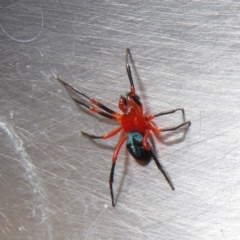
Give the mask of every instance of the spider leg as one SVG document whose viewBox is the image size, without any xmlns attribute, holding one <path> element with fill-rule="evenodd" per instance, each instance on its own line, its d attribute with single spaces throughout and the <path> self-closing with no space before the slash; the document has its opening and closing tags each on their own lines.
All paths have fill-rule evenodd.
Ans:
<svg viewBox="0 0 240 240">
<path fill-rule="evenodd" d="M 131 71 L 130 65 L 129 65 L 128 61 L 128 57 L 129 55 L 131 59 L 132 58 L 131 55 L 130 49 L 128 48 L 126 48 L 126 69 L 128 76 L 131 88 L 131 92 L 134 96 L 135 94 L 135 89 L 132 76 Z"/>
<path fill-rule="evenodd" d="M 146 117 L 147 120 L 151 120 L 156 117 L 158 117 L 164 115 L 175 113 L 177 111 L 182 111 L 182 114 L 184 118 L 185 116 L 185 112 L 183 108 L 178 108 L 173 110 L 161 112 L 156 114 L 151 115 Z"/>
<path fill-rule="evenodd" d="M 154 132 L 155 133 L 157 133 L 165 131 L 174 131 L 183 126 L 188 125 L 188 128 L 191 124 L 191 121 L 186 121 L 188 122 L 185 122 L 181 124 L 174 127 L 168 128 L 163 129 L 155 127 L 151 122 L 148 122 L 148 128 Z"/>
<path fill-rule="evenodd" d="M 173 185 L 165 172 L 162 167 L 160 163 L 154 154 L 149 145 L 147 142 L 147 138 L 148 139 L 150 134 L 149 130 L 146 130 L 142 142 L 143 145 L 146 150 L 150 151 L 151 154 L 159 170 L 161 171 L 165 178 L 168 183 L 172 189 L 172 190 L 176 189 L 173 187 Z"/>
<path fill-rule="evenodd" d="M 108 113 L 102 111 L 98 109 L 92 107 L 77 99 L 73 96 L 71 96 L 72 99 L 79 104 L 89 109 L 92 113 L 96 113 L 103 116 L 113 120 L 118 121 L 118 118 L 115 116 Z"/>
<path fill-rule="evenodd" d="M 127 135 L 125 135 L 120 141 L 114 153 L 112 160 L 112 166 L 110 176 L 109 182 L 111 198 L 112 202 L 112 204 L 113 208 L 115 206 L 113 190 L 113 185 L 112 187 L 114 180 L 114 172 L 115 166 L 119 152 L 123 144 L 126 140 L 127 139 Z"/>
<path fill-rule="evenodd" d="M 73 100 L 77 101 L 75 96 L 74 98 L 71 92 L 72 91 L 81 95 L 86 98 L 93 104 L 97 106 L 102 109 L 108 113 L 112 114 L 111 115 L 117 116 L 120 115 L 116 112 L 110 109 L 104 105 L 94 99 L 87 96 L 87 95 L 80 91 L 76 89 L 72 86 L 67 83 L 59 78 L 60 77 L 56 77 L 65 87 L 67 90 L 69 94 L 73 99 Z"/>
<path fill-rule="evenodd" d="M 170 186 L 172 190 L 176 190 L 175 189 L 173 185 L 165 172 L 160 163 L 152 151 L 151 149 L 151 154 L 158 168 L 164 176 L 166 180 Z"/>
<path fill-rule="evenodd" d="M 191 121 L 186 121 L 188 122 L 185 122 L 177 126 L 171 128 L 167 128 L 160 130 L 163 131 L 174 131 L 183 126 L 188 125 L 188 128 L 191 124 Z"/>
<path fill-rule="evenodd" d="M 145 134 L 142 141 L 143 146 L 147 151 L 151 150 L 151 149 L 148 143 L 147 142 L 147 138 L 148 140 L 150 133 L 148 129 L 147 131 L 146 129 Z"/>
<path fill-rule="evenodd" d="M 113 130 L 107 134 L 100 136 L 92 135 L 85 132 L 81 131 L 82 134 L 88 137 L 96 139 L 101 139 L 99 138 L 103 139 L 107 139 L 110 138 L 114 136 L 118 133 L 123 129 L 122 126 L 119 127 Z"/>
<path fill-rule="evenodd" d="M 75 96 L 74 96 L 70 90 L 70 89 L 74 91 L 75 92 L 82 94 L 84 96 L 83 94 L 74 88 L 57 77 L 57 78 L 66 88 L 69 94 L 74 101 L 79 104 L 89 109 L 91 112 L 96 113 L 103 116 L 113 120 L 118 121 L 118 119 L 116 115 L 115 114 L 111 114 L 100 110 L 89 105 L 81 101 Z M 85 96 L 87 97 L 86 94 Z"/>
</svg>

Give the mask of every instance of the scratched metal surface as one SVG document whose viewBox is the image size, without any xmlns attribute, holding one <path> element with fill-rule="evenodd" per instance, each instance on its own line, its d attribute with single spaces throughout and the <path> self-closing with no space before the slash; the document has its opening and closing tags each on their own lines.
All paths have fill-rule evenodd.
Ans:
<svg viewBox="0 0 240 240">
<path fill-rule="evenodd" d="M 0 135 L 0 239 L 7 239 L 206 239 L 217 240 L 221 239 L 236 240 L 240 235 L 240 140 L 240 55 L 239 48 L 240 4 L 234 1 L 188 2 L 133 1 L 126 3 L 115 1 L 26 1 L 0 1 L 0 48 L 1 54 L 0 79 Z M 76 106 L 62 85 L 53 78 L 52 69 L 65 80 L 116 110 L 119 97 L 130 89 L 125 69 L 125 49 L 128 45 L 131 49 L 135 65 L 133 73 L 137 90 L 148 112 L 157 112 L 184 106 L 187 118 L 193 122 L 184 139 L 184 131 L 163 135 L 155 141 L 156 154 L 171 178 L 176 189 L 172 191 L 153 162 L 143 167 L 132 159 L 123 147 L 118 159 L 114 187 L 117 203 L 115 209 L 111 206 L 108 182 L 111 165 L 111 157 L 120 136 L 104 141 L 91 141 L 79 134 L 81 130 L 96 134 L 103 134 L 114 128 L 115 124 L 102 117 L 94 116 Z M 171 116 L 157 119 L 158 126 L 167 127 L 181 122 L 181 115 L 177 113 Z"/>
</svg>

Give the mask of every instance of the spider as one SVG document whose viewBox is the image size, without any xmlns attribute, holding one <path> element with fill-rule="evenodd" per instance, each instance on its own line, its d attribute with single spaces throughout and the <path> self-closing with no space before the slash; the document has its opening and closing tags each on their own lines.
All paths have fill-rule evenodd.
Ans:
<svg viewBox="0 0 240 240">
<path fill-rule="evenodd" d="M 189 121 L 185 121 L 179 125 L 169 128 L 159 128 L 155 126 L 152 121 L 154 118 L 165 115 L 174 113 L 177 111 L 181 111 L 184 119 L 185 119 L 185 113 L 183 108 L 178 108 L 170 111 L 166 111 L 150 115 L 144 115 L 143 107 L 139 97 L 136 93 L 129 63 L 129 56 L 132 61 L 130 49 L 126 47 L 126 69 L 130 85 L 130 90 L 125 96 L 121 96 L 118 105 L 122 113 L 115 112 L 106 106 L 92 98 L 89 97 L 84 93 L 76 89 L 56 76 L 57 79 L 64 85 L 72 99 L 77 103 L 87 108 L 92 112 L 103 116 L 119 123 L 121 125 L 105 135 L 99 136 L 89 134 L 85 132 L 81 132 L 83 135 L 93 139 L 108 139 L 123 131 L 124 135 L 119 142 L 112 157 L 112 165 L 110 175 L 109 183 L 112 205 L 114 208 L 115 204 L 113 189 L 114 175 L 115 166 L 119 152 L 123 144 L 126 142 L 126 146 L 128 151 L 135 159 L 147 162 L 152 158 L 153 158 L 158 168 L 164 176 L 173 191 L 174 187 L 152 150 L 147 139 L 150 137 L 150 132 L 158 133 L 177 130 L 185 125 L 189 127 L 192 123 Z M 85 103 L 77 96 L 81 96 L 89 100 L 90 104 Z"/>
</svg>

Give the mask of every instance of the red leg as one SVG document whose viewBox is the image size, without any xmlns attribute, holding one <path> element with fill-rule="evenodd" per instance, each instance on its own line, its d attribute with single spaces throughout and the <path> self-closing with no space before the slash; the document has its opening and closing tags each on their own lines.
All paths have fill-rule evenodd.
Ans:
<svg viewBox="0 0 240 240">
<path fill-rule="evenodd" d="M 82 134 L 88 137 L 93 138 L 97 138 L 106 139 L 110 138 L 114 136 L 122 130 L 123 129 L 121 126 L 113 130 L 107 134 L 106 134 L 102 136 L 97 136 L 86 133 L 81 131 Z"/>
<path fill-rule="evenodd" d="M 151 149 L 148 143 L 147 142 L 147 138 L 148 140 L 150 133 L 148 129 L 147 131 L 146 129 L 145 134 L 142 141 L 143 147 L 148 151 L 152 150 Z"/>
<path fill-rule="evenodd" d="M 95 105 L 109 113 L 115 116 L 116 117 L 120 116 L 121 114 L 118 113 L 110 109 L 104 105 L 92 98 L 89 98 L 90 102 Z"/>
<path fill-rule="evenodd" d="M 113 208 L 115 206 L 114 197 L 113 191 L 113 187 L 112 185 L 114 181 L 114 172 L 115 166 L 119 152 L 123 144 L 126 140 L 127 139 L 127 135 L 125 135 L 121 140 L 118 145 L 114 153 L 112 160 L 112 166 L 110 176 L 109 183 L 111 196 L 112 204 Z"/>
<path fill-rule="evenodd" d="M 137 98 L 137 94 L 136 96 L 132 96 L 128 98 L 127 97 L 127 102 L 129 106 L 130 106 L 134 109 L 135 109 L 141 113 L 142 115 L 143 113 L 143 108 L 141 102 L 140 103 L 138 96 Z"/>
<path fill-rule="evenodd" d="M 154 132 L 154 133 L 158 133 L 162 131 L 161 129 L 154 126 L 153 123 L 149 122 L 147 124 L 148 129 Z"/>
</svg>

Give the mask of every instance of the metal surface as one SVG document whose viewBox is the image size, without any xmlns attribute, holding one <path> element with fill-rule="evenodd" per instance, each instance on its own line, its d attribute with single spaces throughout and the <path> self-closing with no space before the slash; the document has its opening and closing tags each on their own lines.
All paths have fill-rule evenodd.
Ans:
<svg viewBox="0 0 240 240">
<path fill-rule="evenodd" d="M 167 1 L 132 1 L 128 3 L 113 1 L 12 1 L 0 1 L 0 47 L 1 51 L 0 82 L 0 191 L 0 239 L 163 239 L 168 240 L 183 239 L 240 240 L 240 121 L 240 53 L 239 49 L 240 3 L 231 1 L 191 2 Z M 117 110 L 119 96 L 129 90 L 129 84 L 125 70 L 125 47 L 130 47 L 136 68 L 132 71 L 136 88 L 145 106 L 146 111 L 155 113 L 184 106 L 187 119 L 192 120 L 192 125 L 184 137 L 184 131 L 165 133 L 154 139 L 156 154 L 173 182 L 176 190 L 172 191 L 152 160 L 147 166 L 140 166 L 123 148 L 118 159 L 114 186 L 117 202 L 116 207 L 112 209 L 108 184 L 112 155 L 119 138 L 92 141 L 79 134 L 81 130 L 96 134 L 103 134 L 117 126 L 109 120 L 95 116 L 76 106 L 64 88 L 53 76 L 52 71 L 56 71 L 64 80 L 104 103 Z M 181 122 L 181 114 L 156 119 L 159 126 L 168 127 Z"/>
</svg>

